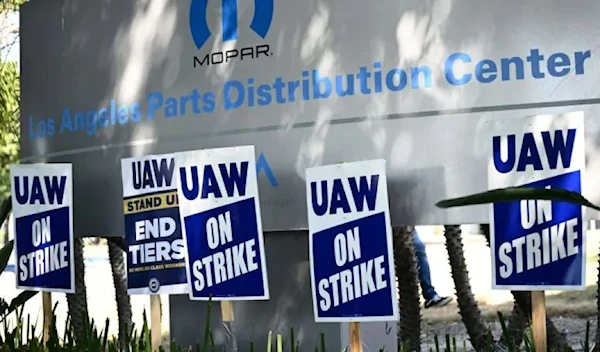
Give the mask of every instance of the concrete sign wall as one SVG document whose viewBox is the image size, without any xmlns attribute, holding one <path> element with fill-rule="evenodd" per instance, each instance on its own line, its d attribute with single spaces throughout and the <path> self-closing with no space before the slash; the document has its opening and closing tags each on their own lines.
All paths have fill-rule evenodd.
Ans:
<svg viewBox="0 0 600 352">
<path fill-rule="evenodd" d="M 22 161 L 73 162 L 76 234 L 82 236 L 123 235 L 119 159 L 126 157 L 238 145 L 255 145 L 264 230 L 307 229 L 304 172 L 308 166 L 380 158 L 387 159 L 392 220 L 394 224 L 449 224 L 488 222 L 487 207 L 441 210 L 433 206 L 437 200 L 487 189 L 484 120 L 508 117 L 581 110 L 586 114 L 587 198 L 600 202 L 599 181 L 591 177 L 600 167 L 599 141 L 600 43 L 600 9 L 596 1 L 501 2 L 490 0 L 473 3 L 439 0 L 429 2 L 380 0 L 375 2 L 339 0 L 321 1 L 263 0 L 181 1 L 177 0 L 119 1 L 31 0 L 21 10 L 22 116 Z"/>
</svg>

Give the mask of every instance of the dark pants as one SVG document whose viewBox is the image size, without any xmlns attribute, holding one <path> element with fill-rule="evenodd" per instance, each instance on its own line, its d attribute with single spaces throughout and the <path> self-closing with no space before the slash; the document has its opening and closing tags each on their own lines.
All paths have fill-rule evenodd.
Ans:
<svg viewBox="0 0 600 352">
<path fill-rule="evenodd" d="M 434 298 L 437 294 L 431 282 L 430 269 L 426 252 L 425 245 L 420 238 L 415 229 L 413 232 L 413 240 L 418 267 L 418 275 L 420 283 L 422 294 L 426 301 Z"/>
</svg>

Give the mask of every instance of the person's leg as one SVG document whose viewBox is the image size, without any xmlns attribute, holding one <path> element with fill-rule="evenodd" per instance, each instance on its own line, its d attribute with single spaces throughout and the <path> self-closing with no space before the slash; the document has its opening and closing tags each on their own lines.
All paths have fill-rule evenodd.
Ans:
<svg viewBox="0 0 600 352">
<path fill-rule="evenodd" d="M 437 294 L 431 282 L 430 269 L 426 252 L 425 246 L 415 229 L 413 232 L 413 242 L 418 265 L 418 273 L 422 294 L 425 300 L 425 308 L 437 306 L 439 307 L 444 306 L 449 303 L 452 299 L 451 297 L 442 297 Z"/>
<path fill-rule="evenodd" d="M 426 252 L 425 245 L 420 238 L 415 229 L 412 234 L 413 238 L 413 242 L 418 266 L 418 275 L 422 292 L 423 297 L 426 301 L 430 300 L 436 296 L 436 292 L 434 287 L 432 286 L 430 274 L 430 269 Z"/>
</svg>

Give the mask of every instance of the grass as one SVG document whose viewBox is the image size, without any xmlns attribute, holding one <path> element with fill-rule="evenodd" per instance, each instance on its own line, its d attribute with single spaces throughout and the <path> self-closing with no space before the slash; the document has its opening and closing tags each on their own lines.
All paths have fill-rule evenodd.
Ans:
<svg viewBox="0 0 600 352">
<path fill-rule="evenodd" d="M 101 328 L 96 327 L 93 320 L 84 326 L 85 332 L 84 337 L 76 343 L 72 328 L 67 328 L 61 335 L 55 328 L 51 330 L 49 339 L 46 344 L 42 343 L 40 336 L 35 335 L 35 324 L 22 316 L 22 307 L 13 314 L 17 314 L 17 325 L 12 327 L 5 323 L 0 331 L 0 352 L 26 351 L 31 352 L 55 352 L 62 351 L 77 352 L 81 351 L 96 352 L 116 352 L 121 350 L 118 342 L 110 338 L 107 333 L 110 323 L 109 318 Z M 242 346 L 238 351 L 298 352 L 300 348 L 300 343 L 295 337 L 293 328 L 285 338 L 280 334 L 275 335 L 268 331 L 267 346 L 257 346 L 251 341 L 248 346 Z M 132 328 L 130 333 L 126 340 L 125 350 L 133 352 L 151 352 L 150 340 L 151 332 L 148 327 L 145 312 L 143 319 L 144 323 L 141 329 Z M 438 352 L 450 352 L 467 351 L 467 342 L 463 339 L 458 339 L 446 333 L 442 338 L 435 336 L 433 346 L 428 350 Z M 193 350 L 205 352 L 218 352 L 210 328 L 210 310 L 205 319 L 205 328 L 199 329 L 198 334 L 201 342 L 197 344 Z M 533 352 L 530 335 L 526 332 L 523 337 L 523 346 L 514 346 L 511 337 L 506 332 L 506 327 L 502 313 L 498 313 L 497 316 L 505 336 L 507 351 L 512 352 L 522 351 Z M 325 335 L 321 332 L 319 345 L 309 348 L 317 352 L 327 352 Z M 588 322 L 585 339 L 582 343 L 583 351 L 591 351 L 590 338 L 590 326 Z M 172 341 L 169 347 L 170 352 L 177 352 L 190 351 L 191 349 L 180 346 Z M 407 344 L 400 344 L 397 352 L 409 352 Z M 493 340 L 490 334 L 488 350 L 492 350 Z M 385 352 L 382 348 L 378 352 Z M 161 346 L 160 351 L 165 351 Z M 67 322 L 68 327 L 72 326 Z"/>
</svg>

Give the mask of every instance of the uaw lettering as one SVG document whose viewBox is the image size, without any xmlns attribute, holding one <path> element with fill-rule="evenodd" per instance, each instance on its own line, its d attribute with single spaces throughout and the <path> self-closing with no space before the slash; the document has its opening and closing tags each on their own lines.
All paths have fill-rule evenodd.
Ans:
<svg viewBox="0 0 600 352">
<path fill-rule="evenodd" d="M 392 258 L 391 227 L 390 223 L 385 168 L 385 161 L 381 160 L 359 162 L 311 168 L 306 171 L 308 214 L 309 218 L 311 275 L 315 318 L 316 322 L 382 321 L 395 320 L 397 316 L 395 276 Z"/>
<path fill-rule="evenodd" d="M 583 207 L 568 203 L 544 200 L 521 200 L 523 201 L 495 203 L 492 208 L 492 239 L 494 271 L 494 287 L 522 290 L 539 289 L 577 289 L 585 287 L 585 227 L 583 223 Z M 573 113 L 554 116 L 548 115 L 505 121 L 499 131 L 492 136 L 492 159 L 490 163 L 490 188 L 500 188 L 511 186 L 567 190 L 582 193 L 581 177 L 585 167 L 585 158 L 583 140 L 583 113 Z"/>
<path fill-rule="evenodd" d="M 31 290 L 53 292 L 74 293 L 73 239 L 72 222 L 72 170 L 70 164 L 34 164 L 32 165 L 11 165 L 10 170 L 12 202 L 12 207 L 15 220 L 15 238 L 17 263 L 16 268 L 17 288 Z"/>
<path fill-rule="evenodd" d="M 124 203 L 125 235 L 128 248 L 127 254 L 128 272 L 128 294 L 170 294 L 187 293 L 187 285 L 184 243 L 181 230 L 175 174 L 175 162 L 173 156 L 168 154 L 121 159 Z"/>
<path fill-rule="evenodd" d="M 187 251 L 187 265 L 191 299 L 206 300 L 211 297 L 216 300 L 263 300 L 269 298 L 265 256 L 257 183 L 254 146 L 247 146 L 176 153 L 175 158 L 178 171 L 178 194 L 180 201 L 181 218 Z"/>
</svg>

